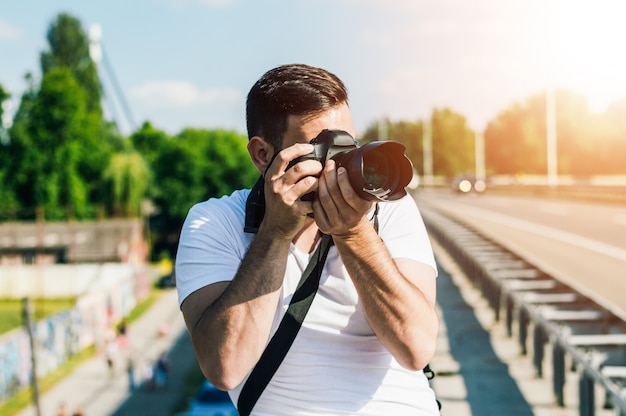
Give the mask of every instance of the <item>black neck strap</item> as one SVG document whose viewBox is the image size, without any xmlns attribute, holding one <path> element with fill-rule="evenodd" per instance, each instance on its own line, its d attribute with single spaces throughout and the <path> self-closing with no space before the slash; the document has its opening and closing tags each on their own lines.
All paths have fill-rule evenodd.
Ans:
<svg viewBox="0 0 626 416">
<path fill-rule="evenodd" d="M 277 370 L 291 346 L 311 305 L 317 291 L 323 267 L 332 242 L 332 236 L 323 234 L 321 241 L 308 264 L 299 282 L 289 306 L 277 329 L 243 387 L 238 400 L 237 406 L 240 416 L 248 416 L 267 385 Z"/>
</svg>

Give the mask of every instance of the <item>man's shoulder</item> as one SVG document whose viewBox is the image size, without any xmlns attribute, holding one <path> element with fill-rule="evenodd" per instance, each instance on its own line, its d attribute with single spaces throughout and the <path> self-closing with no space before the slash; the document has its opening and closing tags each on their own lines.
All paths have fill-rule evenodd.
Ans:
<svg viewBox="0 0 626 416">
<path fill-rule="evenodd" d="M 234 230 L 243 230 L 245 217 L 246 201 L 250 191 L 247 189 L 235 190 L 232 194 L 213 198 L 198 203 L 192 206 L 188 213 L 183 227 L 183 231 L 196 232 L 202 230 L 206 232 L 210 230 L 230 233 Z"/>
<path fill-rule="evenodd" d="M 224 214 L 245 212 L 245 204 L 250 191 L 249 189 L 240 189 L 235 191 L 229 195 L 225 195 L 220 197 L 213 197 L 194 205 L 190 210 L 190 215 L 203 215 L 220 213 Z"/>
</svg>

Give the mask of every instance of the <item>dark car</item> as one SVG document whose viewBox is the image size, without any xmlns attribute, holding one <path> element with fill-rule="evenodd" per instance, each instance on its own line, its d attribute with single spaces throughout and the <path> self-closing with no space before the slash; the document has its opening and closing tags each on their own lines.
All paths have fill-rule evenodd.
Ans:
<svg viewBox="0 0 626 416">
<path fill-rule="evenodd" d="M 159 278 L 157 282 L 157 287 L 162 288 L 172 288 L 176 287 L 176 276 L 175 272 L 172 272 Z"/>
<path fill-rule="evenodd" d="M 233 404 L 227 392 L 218 389 L 209 382 L 208 381 L 204 381 L 190 402 L 189 410 L 183 415 L 188 416 L 238 416 L 238 412 L 236 408 Z"/>
</svg>

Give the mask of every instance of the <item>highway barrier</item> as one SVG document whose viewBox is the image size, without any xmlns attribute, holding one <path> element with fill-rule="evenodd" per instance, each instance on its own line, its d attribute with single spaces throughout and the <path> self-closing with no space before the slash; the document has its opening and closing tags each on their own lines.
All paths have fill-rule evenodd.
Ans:
<svg viewBox="0 0 626 416">
<path fill-rule="evenodd" d="M 452 256 L 475 287 L 480 290 L 498 320 L 504 319 L 509 336 L 513 336 L 516 328 L 521 354 L 532 354 L 532 361 L 538 377 L 551 376 L 556 405 L 565 406 L 564 389 L 567 371 L 574 371 L 578 377 L 578 404 L 580 416 L 594 416 L 599 406 L 613 410 L 616 416 L 626 416 L 626 321 L 616 314 L 507 249 L 497 242 L 485 236 L 457 218 L 453 218 L 427 205 L 420 204 L 420 209 L 430 235 Z M 602 400 L 596 399 L 596 390 L 605 392 Z M 544 365 L 551 365 L 551 371 L 545 372 Z M 546 348 L 550 348 L 552 354 L 546 354 Z"/>
</svg>

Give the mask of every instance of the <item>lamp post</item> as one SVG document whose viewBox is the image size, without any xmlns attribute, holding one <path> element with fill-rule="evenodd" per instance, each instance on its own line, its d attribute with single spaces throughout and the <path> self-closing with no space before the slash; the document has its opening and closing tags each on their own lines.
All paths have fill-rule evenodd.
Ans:
<svg viewBox="0 0 626 416">
<path fill-rule="evenodd" d="M 556 102 L 555 91 L 553 87 L 549 87 L 546 91 L 546 130 L 547 152 L 547 182 L 550 187 L 554 187 L 558 185 L 558 171 L 557 148 L 557 138 L 556 115 Z"/>
<path fill-rule="evenodd" d="M 423 151 L 423 165 L 424 173 L 423 171 L 425 185 L 429 187 L 433 186 L 434 182 L 433 171 L 433 159 L 432 136 L 432 114 L 430 117 L 424 120 L 423 125 L 422 143 Z"/>
<path fill-rule="evenodd" d="M 476 181 L 485 181 L 486 174 L 485 161 L 485 151 L 484 134 L 482 130 L 476 129 L 474 134 L 475 136 L 475 171 Z"/>
</svg>

